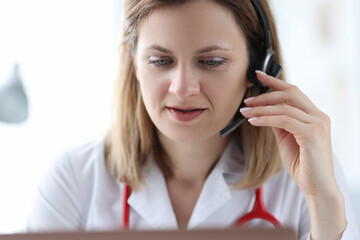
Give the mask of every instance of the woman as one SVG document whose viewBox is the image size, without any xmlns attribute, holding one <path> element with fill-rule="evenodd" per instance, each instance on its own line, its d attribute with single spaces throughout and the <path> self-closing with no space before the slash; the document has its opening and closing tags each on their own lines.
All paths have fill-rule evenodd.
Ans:
<svg viewBox="0 0 360 240">
<path fill-rule="evenodd" d="M 262 88 L 251 80 L 257 56 L 263 50 L 265 41 L 262 27 L 255 8 L 251 1 L 219 0 L 166 1 L 162 0 L 142 1 L 126 0 L 125 5 L 125 23 L 124 40 L 121 46 L 120 74 L 115 87 L 115 111 L 113 124 L 105 139 L 89 143 L 67 152 L 61 157 L 40 188 L 36 206 L 29 220 L 29 230 L 83 229 L 88 230 L 118 229 L 129 221 L 129 229 L 154 229 L 169 228 L 188 229 L 206 227 L 232 227 L 238 219 L 252 209 L 255 196 L 254 189 L 262 186 L 266 209 L 284 226 L 294 228 L 299 239 L 315 239 L 355 239 L 356 231 L 344 178 L 336 160 L 334 169 L 330 138 L 330 121 L 297 87 L 258 71 L 255 76 L 263 84 L 274 91 L 259 95 Z M 243 98 L 247 106 L 239 110 L 249 120 L 228 136 L 221 138 L 218 132 L 232 122 Z M 276 54 L 276 60 L 281 64 L 281 60 L 275 24 L 267 1 L 260 1 L 269 22 L 272 47 Z M 248 224 L 260 227 L 265 222 L 254 220 Z M 133 192 L 127 196 L 125 186 L 130 186 Z M 130 206 L 130 213 L 122 216 Z"/>
</svg>

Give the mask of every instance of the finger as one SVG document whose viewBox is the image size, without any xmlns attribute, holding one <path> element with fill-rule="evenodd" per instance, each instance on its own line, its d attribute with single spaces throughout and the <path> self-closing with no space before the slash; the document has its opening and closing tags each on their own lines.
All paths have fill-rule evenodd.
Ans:
<svg viewBox="0 0 360 240">
<path fill-rule="evenodd" d="M 255 97 L 246 99 L 244 101 L 247 106 L 251 107 L 271 105 L 285 104 L 299 109 L 309 114 L 314 113 L 318 110 L 312 102 L 298 89 L 293 88 L 286 90 L 280 91 L 276 91 L 265 93 Z"/>
<path fill-rule="evenodd" d="M 266 86 L 276 91 L 280 91 L 289 89 L 294 86 L 284 81 L 268 75 L 262 71 L 258 70 L 256 70 L 256 73 L 258 80 Z"/>
<path fill-rule="evenodd" d="M 315 106 L 309 98 L 296 86 L 271 76 L 261 71 L 257 70 L 256 71 L 258 79 L 262 82 L 262 83 L 275 91 L 288 91 L 293 94 L 301 96 L 305 100 L 311 105 L 316 108 Z"/>
<path fill-rule="evenodd" d="M 307 128 L 308 124 L 302 122 L 296 119 L 283 115 L 279 115 L 275 116 L 264 116 L 251 118 L 248 120 L 251 125 L 256 126 L 266 126 L 278 128 L 283 129 L 294 135 L 300 135 L 306 133 L 305 129 Z"/>
<path fill-rule="evenodd" d="M 308 114 L 304 112 L 297 108 L 293 107 L 289 105 L 277 105 L 275 106 L 263 106 L 251 108 L 249 107 L 241 108 L 240 111 L 245 118 L 250 118 L 264 116 L 274 116 L 281 115 L 288 116 L 304 123 L 311 123 L 312 119 L 312 117 Z"/>
</svg>

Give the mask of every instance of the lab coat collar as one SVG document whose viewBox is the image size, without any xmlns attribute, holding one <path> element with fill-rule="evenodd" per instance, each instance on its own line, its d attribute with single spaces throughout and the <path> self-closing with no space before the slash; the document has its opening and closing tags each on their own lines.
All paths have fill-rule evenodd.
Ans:
<svg viewBox="0 0 360 240">
<path fill-rule="evenodd" d="M 144 183 L 138 191 L 131 194 L 128 200 L 128 204 L 143 218 L 151 225 L 155 228 L 160 229 L 177 229 L 177 223 L 176 219 L 169 197 L 164 177 L 162 173 L 155 162 L 149 159 L 148 165 L 143 168 Z"/>
<path fill-rule="evenodd" d="M 241 175 L 244 173 L 245 169 L 245 159 L 242 147 L 241 146 L 241 139 L 239 135 L 233 135 L 229 141 L 229 142 L 218 162 L 215 168 L 217 168 L 224 174 L 230 174 Z"/>
<path fill-rule="evenodd" d="M 188 229 L 192 229 L 196 227 L 229 201 L 232 197 L 231 184 L 238 181 L 242 178 L 244 170 L 244 159 L 241 148 L 238 141 L 239 139 L 234 135 L 230 140 L 224 152 L 206 180 L 191 217 L 188 224 Z"/>
<path fill-rule="evenodd" d="M 204 185 L 196 204 L 188 224 L 188 229 L 193 229 L 208 218 L 212 214 L 229 201 L 232 195 L 231 190 L 231 183 L 240 180 L 243 174 L 244 164 L 244 158 L 236 138 L 232 136 L 224 152 L 205 181 Z M 128 201 L 129 205 L 148 222 L 154 227 L 160 229 L 176 229 L 178 228 L 176 219 L 169 197 L 164 177 L 154 160 L 143 169 L 144 179 L 144 184 L 138 191 L 131 194 Z"/>
</svg>

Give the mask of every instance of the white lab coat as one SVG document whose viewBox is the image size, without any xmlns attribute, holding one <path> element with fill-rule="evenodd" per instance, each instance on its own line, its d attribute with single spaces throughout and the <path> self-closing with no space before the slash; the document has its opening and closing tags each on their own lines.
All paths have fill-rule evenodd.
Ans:
<svg viewBox="0 0 360 240">
<path fill-rule="evenodd" d="M 115 180 L 107 171 L 104 162 L 104 138 L 67 151 L 58 158 L 45 177 L 40 185 L 33 210 L 28 219 L 27 231 L 89 230 L 119 230 L 122 224 L 123 196 L 123 185 Z M 241 151 L 232 140 L 206 180 L 200 195 L 188 224 L 188 229 L 208 228 L 209 227 L 222 228 L 233 226 L 238 218 L 251 211 L 255 198 L 254 189 L 236 190 L 231 189 L 231 183 L 235 182 L 242 178 L 244 167 L 244 159 Z M 130 229 L 177 229 L 177 223 L 167 191 L 163 175 L 155 163 L 151 163 L 143 169 L 145 183 L 138 192 L 132 193 L 128 201 L 130 208 Z M 301 192 L 293 180 L 284 169 L 270 180 L 263 186 L 265 206 L 280 222 L 284 226 L 294 229 L 298 239 L 308 239 L 310 230 L 310 220 L 306 203 Z M 343 174 L 337 161 L 335 161 L 335 175 L 339 186 L 345 198 L 346 208 L 347 226 L 342 239 L 358 239 L 358 232 L 353 212 L 351 208 L 350 199 Z M 266 221 L 254 220 L 244 226 L 271 226 Z"/>
</svg>

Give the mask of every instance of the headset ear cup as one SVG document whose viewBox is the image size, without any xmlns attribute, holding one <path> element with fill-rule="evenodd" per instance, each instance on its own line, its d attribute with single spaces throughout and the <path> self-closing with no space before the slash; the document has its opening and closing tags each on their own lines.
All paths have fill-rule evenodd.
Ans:
<svg viewBox="0 0 360 240">
<path fill-rule="evenodd" d="M 270 64 L 269 69 L 267 74 L 272 76 L 276 78 L 278 78 L 280 74 L 282 69 L 280 65 L 275 61 L 273 61 L 268 64 Z"/>
<path fill-rule="evenodd" d="M 256 72 L 255 71 L 259 68 L 250 68 L 247 74 L 247 76 L 248 80 L 256 85 L 261 87 L 265 87 L 258 79 L 256 75 Z"/>
<path fill-rule="evenodd" d="M 255 72 L 255 68 L 253 67 L 249 67 L 247 71 L 247 79 L 252 83 L 257 84 L 257 82 L 255 81 L 257 81 Z"/>
<path fill-rule="evenodd" d="M 248 68 L 247 76 L 249 81 L 263 88 L 267 86 L 265 86 L 258 80 L 255 72 L 256 70 L 260 70 L 271 76 L 278 78 L 280 74 L 282 69 L 280 65 L 276 62 L 276 56 L 275 52 L 271 49 L 270 49 L 265 53 L 258 53 L 257 56 L 255 63 L 251 64 L 253 65 Z"/>
<path fill-rule="evenodd" d="M 263 70 L 266 74 L 271 75 L 274 62 L 275 64 L 276 62 L 276 56 L 275 52 L 271 49 L 268 49 L 266 53 L 266 57 L 265 55 L 264 60 L 262 67 Z"/>
<path fill-rule="evenodd" d="M 263 65 L 265 57 L 265 54 L 263 53 L 257 53 L 256 56 L 255 62 L 254 60 L 248 69 L 247 74 L 247 76 L 248 80 L 253 83 L 257 86 L 264 87 L 264 85 L 257 79 L 256 70 L 262 70 Z"/>
</svg>

